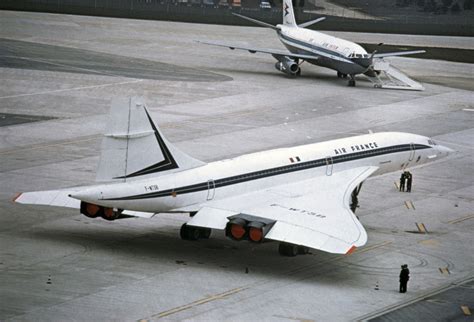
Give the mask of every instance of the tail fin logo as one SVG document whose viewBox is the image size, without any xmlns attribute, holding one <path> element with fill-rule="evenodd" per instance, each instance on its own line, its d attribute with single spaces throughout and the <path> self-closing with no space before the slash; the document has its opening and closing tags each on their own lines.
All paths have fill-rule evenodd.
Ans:
<svg viewBox="0 0 474 322">
<path fill-rule="evenodd" d="M 148 167 L 124 176 L 118 177 L 113 178 L 115 179 L 120 179 L 133 177 L 155 173 L 179 168 L 179 167 L 159 133 L 148 112 L 145 110 L 146 115 L 154 132 L 159 146 L 164 159 L 163 161 L 154 164 Z"/>
<path fill-rule="evenodd" d="M 285 3 L 284 6 L 284 16 L 286 17 L 289 13 L 289 7 L 287 3 Z"/>
</svg>

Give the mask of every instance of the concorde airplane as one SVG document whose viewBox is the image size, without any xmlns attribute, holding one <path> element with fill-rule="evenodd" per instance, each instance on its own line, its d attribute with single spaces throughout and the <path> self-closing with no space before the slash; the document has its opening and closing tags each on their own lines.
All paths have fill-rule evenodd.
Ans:
<svg viewBox="0 0 474 322">
<path fill-rule="evenodd" d="M 206 164 L 185 154 L 167 140 L 153 121 L 141 98 L 132 98 L 128 100 L 113 102 L 102 145 L 101 157 L 97 174 L 97 184 L 61 190 L 29 192 L 16 195 L 15 202 L 20 203 L 78 208 L 82 214 L 92 218 L 101 217 L 107 220 L 134 217 L 150 218 L 160 213 L 176 212 L 190 214 L 190 219 L 180 228 L 181 239 L 192 240 L 210 237 L 211 229 L 224 230 L 226 236 L 234 240 L 246 240 L 256 243 L 273 240 L 279 242 L 279 254 L 290 256 L 306 252 L 311 248 L 333 253 L 346 254 L 365 244 L 367 240 L 366 232 L 352 210 L 362 183 L 369 177 L 425 164 L 445 157 L 452 151 L 427 137 L 405 133 L 375 133 L 300 146 L 270 150 Z"/>
<path fill-rule="evenodd" d="M 258 48 L 206 41 L 198 41 L 205 44 L 244 50 L 254 53 L 258 52 L 270 54 L 278 61 L 275 65 L 276 69 L 291 76 L 299 76 L 301 72 L 300 64 L 304 61 L 316 65 L 336 70 L 338 78 L 349 78 L 348 86 L 356 86 L 355 75 L 363 74 L 373 83 L 376 88 L 406 89 L 413 90 L 423 90 L 423 86 L 410 78 L 389 64 L 383 58 L 387 57 L 418 54 L 426 52 L 421 50 L 381 53 L 374 52 L 370 54 L 363 48 L 356 43 L 304 28 L 322 21 L 326 17 L 321 17 L 317 19 L 297 25 L 291 0 L 283 0 L 283 24 L 273 25 L 235 13 L 234 15 L 250 21 L 259 25 L 275 30 L 279 39 L 288 50 L 268 49 Z"/>
</svg>

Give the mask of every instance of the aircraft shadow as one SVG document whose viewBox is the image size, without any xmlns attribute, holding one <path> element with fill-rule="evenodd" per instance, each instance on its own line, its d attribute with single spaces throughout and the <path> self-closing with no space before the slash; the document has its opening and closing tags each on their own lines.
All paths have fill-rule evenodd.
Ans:
<svg viewBox="0 0 474 322">
<path fill-rule="evenodd" d="M 215 231 L 209 240 L 187 241 L 179 239 L 179 231 L 174 226 L 154 228 L 147 228 L 143 230 L 108 230 L 104 227 L 97 228 L 90 225 L 93 230 L 88 227 L 70 227 L 66 229 L 46 228 L 28 233 L 28 237 L 41 241 L 51 241 L 64 243 L 65 247 L 69 245 L 81 246 L 87 249 L 87 253 L 81 256 L 93 257 L 96 251 L 98 255 L 110 252 L 111 262 L 116 256 L 125 257 L 130 260 L 130 265 L 139 265 L 156 261 L 161 263 L 174 262 L 177 266 L 182 265 L 192 267 L 204 267 L 208 270 L 225 270 L 232 273 L 247 273 L 264 277 L 291 280 L 295 281 L 310 280 L 316 283 L 329 284 L 336 282 L 340 283 L 346 280 L 353 280 L 358 278 L 344 263 L 345 256 L 312 250 L 310 254 L 293 257 L 283 257 L 278 254 L 278 242 L 271 242 L 260 244 L 255 244 L 245 241 L 238 242 L 230 240 L 224 237 L 221 231 Z"/>
</svg>

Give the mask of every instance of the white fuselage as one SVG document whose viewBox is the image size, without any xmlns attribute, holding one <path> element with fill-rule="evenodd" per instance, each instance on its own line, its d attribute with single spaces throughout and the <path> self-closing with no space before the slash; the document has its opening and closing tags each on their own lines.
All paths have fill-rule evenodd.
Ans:
<svg viewBox="0 0 474 322">
<path fill-rule="evenodd" d="M 321 56 L 316 60 L 308 60 L 309 63 L 333 69 L 345 74 L 359 74 L 365 72 L 368 66 L 363 66 L 356 63 L 359 59 L 364 60 L 370 57 L 364 48 L 353 42 L 332 36 L 313 30 L 302 28 L 282 25 L 278 25 L 279 31 L 277 32 L 280 40 L 290 52 L 300 54 L 307 54 L 318 55 L 318 52 L 324 52 L 331 57 Z"/>
<path fill-rule="evenodd" d="M 220 199 L 319 176 L 329 176 L 338 171 L 361 166 L 375 166 L 380 168 L 373 175 L 378 175 L 424 164 L 448 155 L 449 149 L 436 145 L 428 137 L 404 133 L 384 132 L 288 148 L 284 148 L 249 154 L 231 159 L 209 163 L 203 166 L 153 178 L 93 186 L 76 193 L 72 197 L 91 203 L 114 208 L 158 213 L 183 209 L 192 210 L 194 204 L 199 211 L 198 206 L 210 201 Z"/>
</svg>

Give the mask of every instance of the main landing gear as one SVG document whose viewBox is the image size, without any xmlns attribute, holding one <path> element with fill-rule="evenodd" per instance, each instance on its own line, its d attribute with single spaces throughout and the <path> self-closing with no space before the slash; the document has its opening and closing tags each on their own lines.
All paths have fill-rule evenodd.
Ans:
<svg viewBox="0 0 474 322">
<path fill-rule="evenodd" d="M 356 209 L 359 207 L 358 196 L 361 190 L 363 182 L 362 182 L 354 189 L 351 195 L 351 201 L 350 208 L 353 213 L 355 213 Z"/>
<path fill-rule="evenodd" d="M 279 247 L 279 254 L 282 256 L 290 257 L 294 257 L 297 255 L 302 255 L 307 254 L 309 253 L 309 249 L 308 247 L 282 242 L 280 242 Z"/>
<path fill-rule="evenodd" d="M 349 74 L 342 73 L 338 71 L 337 73 L 337 77 L 342 79 L 346 79 L 349 75 L 348 86 L 351 87 L 355 87 L 356 83 L 355 79 L 355 75 L 353 74 Z"/>
<path fill-rule="evenodd" d="M 347 78 L 347 74 L 341 73 L 342 72 L 337 72 L 337 77 L 340 78 L 346 79 Z"/>
<path fill-rule="evenodd" d="M 186 240 L 188 240 L 209 239 L 209 238 L 211 234 L 211 229 L 209 228 L 204 228 L 192 226 L 186 224 L 181 225 L 180 234 L 181 239 Z"/>
</svg>

